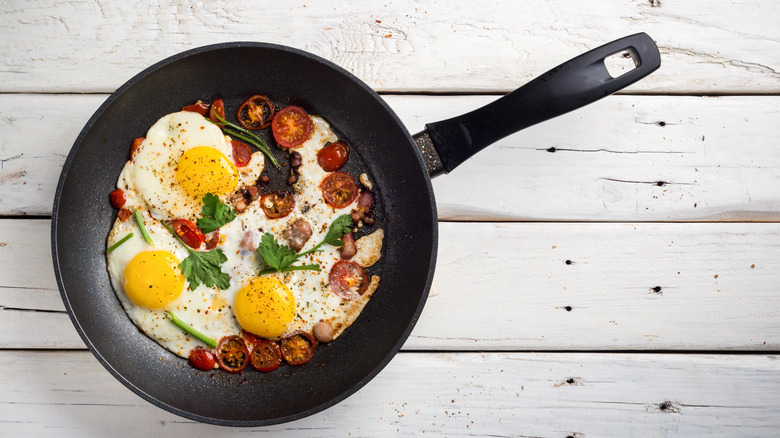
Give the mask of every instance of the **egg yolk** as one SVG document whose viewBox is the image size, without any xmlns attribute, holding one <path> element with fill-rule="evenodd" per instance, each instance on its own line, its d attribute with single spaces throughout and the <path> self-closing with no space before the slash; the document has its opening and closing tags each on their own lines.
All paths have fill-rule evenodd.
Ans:
<svg viewBox="0 0 780 438">
<path fill-rule="evenodd" d="M 136 255 L 125 268 L 124 279 L 125 292 L 134 303 L 145 308 L 156 309 L 162 308 L 178 297 L 184 289 L 185 279 L 178 267 L 179 262 L 174 255 L 167 251 L 158 250 L 142 252 Z"/>
<path fill-rule="evenodd" d="M 239 182 L 239 172 L 233 163 L 222 153 L 213 147 L 200 146 L 188 150 L 183 154 L 179 161 L 176 173 L 178 184 L 190 197 L 198 199 L 207 193 L 211 193 L 221 196 L 232 194 L 237 189 Z"/>
<path fill-rule="evenodd" d="M 289 289 L 279 280 L 266 277 L 259 277 L 243 288 L 236 295 L 234 307 L 237 320 L 243 329 L 258 336 L 269 339 L 277 338 L 283 334 L 295 315 L 295 298 Z"/>
</svg>

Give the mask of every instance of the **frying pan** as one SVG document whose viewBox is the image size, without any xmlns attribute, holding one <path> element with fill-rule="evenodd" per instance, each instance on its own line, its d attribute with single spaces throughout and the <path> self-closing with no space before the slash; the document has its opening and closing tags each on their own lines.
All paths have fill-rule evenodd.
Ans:
<svg viewBox="0 0 780 438">
<path fill-rule="evenodd" d="M 244 42 L 211 45 L 187 51 L 164 60 L 136 75 L 109 97 L 85 125 L 66 160 L 55 196 L 52 218 L 52 245 L 54 269 L 64 304 L 80 336 L 102 365 L 124 385 L 150 402 L 173 413 L 196 421 L 233 426 L 269 425 L 305 417 L 338 403 L 370 381 L 393 358 L 416 324 L 431 286 L 437 251 L 437 215 L 430 177 L 449 171 L 486 146 L 511 133 L 598 100 L 646 76 L 660 66 L 659 52 L 649 35 L 640 33 L 601 46 L 553 69 L 519 89 L 482 108 L 459 117 L 426 125 L 426 130 L 413 138 L 382 98 L 349 72 L 312 54 L 279 45 Z M 324 117 L 358 154 L 349 173 L 365 170 L 372 174 L 378 201 L 378 220 L 387 233 L 381 261 L 369 272 L 382 274 L 381 286 L 355 324 L 333 343 L 319 347 L 313 360 L 304 367 L 283 367 L 269 374 L 247 371 L 240 375 L 197 371 L 141 333 L 127 317 L 111 287 L 106 268 L 105 243 L 116 214 L 107 199 L 128 156 L 131 139 L 142 136 L 158 118 L 196 100 L 210 100 L 218 91 L 231 109 L 248 96 L 261 93 L 274 97 L 279 105 L 296 104 Z M 615 79 L 605 69 L 605 57 L 628 49 L 637 67 Z"/>
</svg>

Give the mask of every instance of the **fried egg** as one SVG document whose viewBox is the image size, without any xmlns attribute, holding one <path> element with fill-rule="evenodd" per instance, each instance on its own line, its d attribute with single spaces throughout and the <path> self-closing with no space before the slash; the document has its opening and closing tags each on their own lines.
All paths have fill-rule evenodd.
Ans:
<svg viewBox="0 0 780 438">
<path fill-rule="evenodd" d="M 200 212 L 202 197 L 207 193 L 212 193 L 224 200 L 238 189 L 242 177 L 233 161 L 232 148 L 221 129 L 197 113 L 183 111 L 167 115 L 158 120 L 148 131 L 144 140 L 134 153 L 132 159 L 125 167 L 118 184 L 119 188 L 135 194 L 155 219 L 195 218 Z"/>
<path fill-rule="evenodd" d="M 254 183 L 263 169 L 263 156 L 257 151 L 248 166 L 236 169 L 229 140 L 220 129 L 198 114 L 181 112 L 164 116 L 150 128 L 145 140 L 120 174 L 117 186 L 127 193 L 127 209 L 140 212 L 153 244 L 145 242 L 135 219 L 116 220 L 107 240 L 107 249 L 129 234 L 134 235 L 107 255 L 108 270 L 113 287 L 128 316 L 140 330 L 170 351 L 186 359 L 193 348 L 205 345 L 170 322 L 166 314 L 170 310 L 205 335 L 216 339 L 240 333 L 242 329 L 266 339 L 278 340 L 301 330 L 311 333 L 315 324 L 325 322 L 332 327 L 334 340 L 355 321 L 378 287 L 380 278 L 372 275 L 367 291 L 353 299 L 344 299 L 332 291 L 329 281 L 330 270 L 341 257 L 338 248 L 325 244 L 317 251 L 301 257 L 294 265 L 318 264 L 321 271 L 305 270 L 258 275 L 264 264 L 255 247 L 262 233 L 271 233 L 279 244 L 286 244 L 284 231 L 301 218 L 311 227 L 311 236 L 299 252 L 304 252 L 323 241 L 329 228 L 338 217 L 351 212 L 357 201 L 343 208 L 334 208 L 324 201 L 319 184 L 328 174 L 317 164 L 317 153 L 323 146 L 338 139 L 324 119 L 312 115 L 313 128 L 311 137 L 296 150 L 302 157 L 298 180 L 291 189 L 296 200 L 292 213 L 278 219 L 267 218 L 258 201 L 252 203 L 232 221 L 220 227 L 218 248 L 228 257 L 221 270 L 230 276 L 230 286 L 224 290 L 202 284 L 192 290 L 178 265 L 189 256 L 189 250 L 162 225 L 162 220 L 184 218 L 195 221 L 201 214 L 203 194 L 215 193 L 225 202 L 240 188 Z M 373 264 L 381 256 L 382 229 L 358 239 L 359 249 L 355 257 Z"/>
</svg>

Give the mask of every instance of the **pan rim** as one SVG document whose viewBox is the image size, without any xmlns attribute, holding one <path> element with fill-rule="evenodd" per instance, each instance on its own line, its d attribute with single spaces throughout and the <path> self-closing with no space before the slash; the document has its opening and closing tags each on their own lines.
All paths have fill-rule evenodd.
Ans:
<svg viewBox="0 0 780 438">
<path fill-rule="evenodd" d="M 415 327 L 427 300 L 432 283 L 437 258 L 438 244 L 438 225 L 436 204 L 431 180 L 428 174 L 421 154 L 417 148 L 413 147 L 420 171 L 424 173 L 425 187 L 429 196 L 431 211 L 431 255 L 426 282 L 413 316 L 403 334 L 378 365 L 360 381 L 353 383 L 351 387 L 326 402 L 302 412 L 275 418 L 260 420 L 227 420 L 192 413 L 163 402 L 144 391 L 115 369 L 90 340 L 74 312 L 64 284 L 57 242 L 60 204 L 65 181 L 74 159 L 86 136 L 97 120 L 111 104 L 121 97 L 125 91 L 150 74 L 170 64 L 191 56 L 213 51 L 240 48 L 262 48 L 289 52 L 323 64 L 345 76 L 374 97 L 377 101 L 403 130 L 410 144 L 414 146 L 414 141 L 408 131 L 395 113 L 379 94 L 361 80 L 346 70 L 332 62 L 306 51 L 278 44 L 246 41 L 234 41 L 201 46 L 175 54 L 153 64 L 132 77 L 109 96 L 98 108 L 88 120 L 74 142 L 64 163 L 54 196 L 51 219 L 51 237 L 52 259 L 55 277 L 62 300 L 71 321 L 82 340 L 98 361 L 115 378 L 133 392 L 152 404 L 176 415 L 204 423 L 226 426 L 256 427 L 278 424 L 296 420 L 315 414 L 337 404 L 353 394 L 379 374 L 399 351 Z"/>
</svg>

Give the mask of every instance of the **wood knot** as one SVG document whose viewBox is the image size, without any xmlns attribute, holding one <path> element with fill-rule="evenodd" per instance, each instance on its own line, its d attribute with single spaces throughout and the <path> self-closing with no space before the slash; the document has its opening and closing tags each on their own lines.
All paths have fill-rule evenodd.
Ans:
<svg viewBox="0 0 780 438">
<path fill-rule="evenodd" d="M 576 377 L 571 377 L 559 383 L 554 385 L 554 387 L 571 386 L 584 386 L 584 381 L 582 378 Z"/>
<path fill-rule="evenodd" d="M 670 401 L 664 401 L 657 405 L 652 405 L 648 406 L 646 410 L 649 412 L 653 412 L 675 414 L 679 414 L 682 408 L 681 404 L 676 402 Z"/>
</svg>

